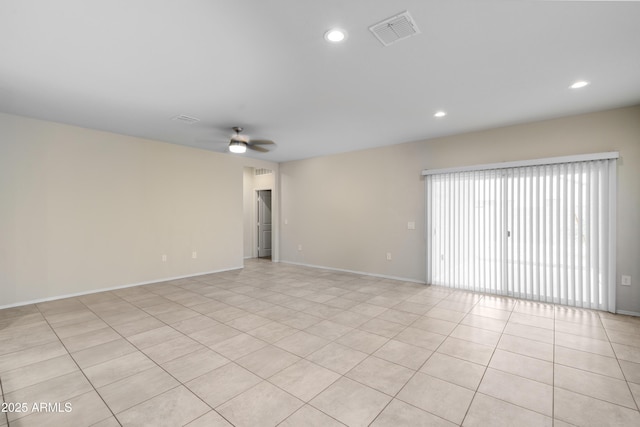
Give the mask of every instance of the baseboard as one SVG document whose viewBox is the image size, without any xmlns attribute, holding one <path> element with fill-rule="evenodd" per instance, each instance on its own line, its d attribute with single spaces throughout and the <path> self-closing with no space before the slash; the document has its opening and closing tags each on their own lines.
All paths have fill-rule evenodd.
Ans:
<svg viewBox="0 0 640 427">
<path fill-rule="evenodd" d="M 394 280 L 399 280 L 409 282 L 423 284 L 427 283 L 424 281 L 420 281 L 415 279 L 384 275 L 366 272 L 344 269 L 330 267 L 310 264 L 296 262 L 290 261 L 284 261 L 280 260 L 279 262 L 285 264 L 289 264 L 313 268 L 323 269 L 333 271 L 344 272 L 358 274 L 368 276 L 384 278 Z M 640 312 L 621 310 L 617 310 L 616 314 L 626 315 L 640 317 Z M 492 294 L 486 294 L 489 295 L 494 295 Z"/>
<path fill-rule="evenodd" d="M 179 276 L 155 279 L 153 280 L 118 286 L 76 293 L 38 299 L 0 306 L 0 310 L 4 309 L 17 307 L 27 305 L 40 303 L 74 297 L 122 289 L 139 286 L 168 281 L 193 277 L 242 269 L 244 266 L 234 267 L 230 268 Z"/>
<path fill-rule="evenodd" d="M 278 262 L 285 264 L 289 264 L 307 267 L 313 268 L 322 269 L 333 271 L 350 273 L 381 278 L 415 283 L 422 284 L 426 284 L 426 282 L 410 278 L 401 277 L 378 274 L 374 273 L 351 270 L 317 265 L 301 263 L 290 261 L 285 261 L 281 260 Z"/>
<path fill-rule="evenodd" d="M 640 317 L 640 312 L 631 311 L 621 310 L 616 310 L 616 314 L 620 314 L 632 316 Z"/>
</svg>

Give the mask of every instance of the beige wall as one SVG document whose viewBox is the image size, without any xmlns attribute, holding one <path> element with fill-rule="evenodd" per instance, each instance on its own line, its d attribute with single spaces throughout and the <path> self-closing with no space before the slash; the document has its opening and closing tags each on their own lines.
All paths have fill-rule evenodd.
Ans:
<svg viewBox="0 0 640 427">
<path fill-rule="evenodd" d="M 284 163 L 280 165 L 281 183 L 281 260 L 286 261 L 364 272 L 421 281 L 425 279 L 424 198 L 424 182 L 420 174 L 423 169 L 439 168 L 619 150 L 621 158 L 618 163 L 617 250 L 618 254 L 617 271 L 618 284 L 621 274 L 631 274 L 633 287 L 617 287 L 617 309 L 640 313 L 640 179 L 640 107 L 632 107 L 514 126 L 331 156 Z M 407 230 L 407 221 L 416 221 L 416 230 Z M 392 252 L 392 261 L 386 261 L 386 252 Z"/>
<path fill-rule="evenodd" d="M 244 167 L 262 167 L 276 170 L 274 186 L 274 216 L 276 237 L 280 226 L 280 240 L 273 241 L 283 260 L 423 281 L 425 276 L 424 207 L 424 184 L 419 172 L 426 169 L 616 150 L 621 154 L 618 171 L 618 283 L 622 274 L 632 275 L 632 287 L 618 287 L 618 309 L 640 313 L 640 106 L 510 127 L 281 164 L 272 163 L 14 116 L 0 114 L 0 306 L 168 278 L 241 267 L 243 257 L 245 218 L 243 179 Z M 416 221 L 416 230 L 407 230 L 407 221 Z M 191 251 L 198 251 L 198 259 L 191 259 Z M 386 252 L 392 252 L 392 261 L 385 260 Z M 160 260 L 163 253 L 169 257 L 165 264 Z"/>
<path fill-rule="evenodd" d="M 276 164 L 153 141 L 8 115 L 0 114 L 0 307 L 36 300 L 212 271 L 238 268 L 243 265 L 243 166 L 277 168 Z M 197 251 L 197 259 L 191 259 L 191 251 Z M 162 262 L 162 253 L 167 255 L 167 262 Z"/>
</svg>

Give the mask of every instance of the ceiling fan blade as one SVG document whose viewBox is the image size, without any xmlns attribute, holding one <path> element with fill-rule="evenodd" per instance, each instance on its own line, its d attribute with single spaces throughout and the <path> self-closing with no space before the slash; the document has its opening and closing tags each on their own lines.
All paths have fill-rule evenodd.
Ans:
<svg viewBox="0 0 640 427">
<path fill-rule="evenodd" d="M 247 149 L 248 147 L 249 149 L 263 153 L 269 152 L 270 151 L 264 148 L 259 146 L 247 145 Z"/>
<path fill-rule="evenodd" d="M 256 145 L 270 145 L 275 144 L 275 142 L 270 140 L 260 139 L 252 139 L 248 142 L 251 144 Z"/>
</svg>

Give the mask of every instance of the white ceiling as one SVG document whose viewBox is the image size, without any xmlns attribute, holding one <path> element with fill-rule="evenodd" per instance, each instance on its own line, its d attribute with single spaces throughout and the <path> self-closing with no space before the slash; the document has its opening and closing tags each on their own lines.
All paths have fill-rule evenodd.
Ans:
<svg viewBox="0 0 640 427">
<path fill-rule="evenodd" d="M 0 111 L 20 115 L 224 152 L 233 125 L 244 126 L 250 136 L 273 139 L 279 144 L 272 153 L 249 155 L 277 162 L 393 144 L 530 121 L 630 105 L 640 104 L 640 2 L 562 2 L 498 0 L 115 0 L 0 0 Z M 384 48 L 368 30 L 368 26 L 408 9 L 422 33 Z M 338 46 L 323 40 L 324 31 L 335 26 L 348 30 L 348 40 Z M 202 120 L 190 126 L 170 119 L 182 113 Z M 593 83 L 582 90 L 568 90 L 569 84 L 583 78 Z M 432 117 L 441 108 L 450 114 L 441 120 Z"/>
</svg>

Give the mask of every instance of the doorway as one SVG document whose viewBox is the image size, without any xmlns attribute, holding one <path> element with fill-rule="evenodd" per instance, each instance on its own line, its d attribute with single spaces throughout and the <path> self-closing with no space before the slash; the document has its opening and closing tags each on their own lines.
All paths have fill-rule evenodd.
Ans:
<svg viewBox="0 0 640 427">
<path fill-rule="evenodd" d="M 259 258 L 269 261 L 278 262 L 278 188 L 277 175 L 274 170 L 265 168 L 257 168 L 247 166 L 243 168 L 243 259 Z"/>
<path fill-rule="evenodd" d="M 271 259 L 272 253 L 272 190 L 257 190 L 257 204 L 256 208 L 257 228 L 257 253 L 259 258 Z"/>
</svg>

